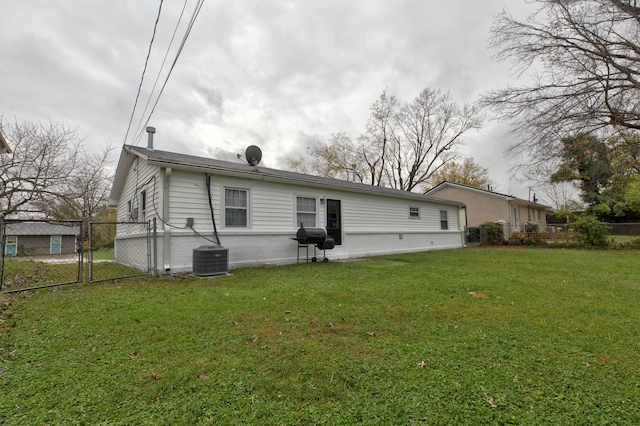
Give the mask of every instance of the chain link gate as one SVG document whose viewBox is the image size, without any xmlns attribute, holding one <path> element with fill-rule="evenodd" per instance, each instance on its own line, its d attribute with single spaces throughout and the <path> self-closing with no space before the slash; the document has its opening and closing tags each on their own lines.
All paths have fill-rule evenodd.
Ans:
<svg viewBox="0 0 640 426">
<path fill-rule="evenodd" d="M 91 283 L 149 275 L 155 273 L 155 244 L 152 245 L 152 229 L 149 222 L 86 222 L 79 220 L 9 220 L 0 218 L 0 292 L 9 293 L 86 282 Z"/>
<path fill-rule="evenodd" d="M 152 265 L 151 227 L 148 222 L 89 222 L 88 241 L 86 245 L 87 269 L 87 282 L 92 283 L 110 280 L 130 278 L 152 274 L 155 270 Z"/>
<path fill-rule="evenodd" d="M 0 218 L 0 291 L 8 293 L 83 282 L 83 249 L 81 244 L 84 228 L 83 221 L 77 220 L 9 220 Z"/>
</svg>

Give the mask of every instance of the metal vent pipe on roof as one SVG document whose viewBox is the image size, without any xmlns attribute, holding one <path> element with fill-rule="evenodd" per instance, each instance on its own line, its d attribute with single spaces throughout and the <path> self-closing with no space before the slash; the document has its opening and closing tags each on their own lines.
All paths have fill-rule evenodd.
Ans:
<svg viewBox="0 0 640 426">
<path fill-rule="evenodd" d="M 156 131 L 157 130 L 153 127 L 149 126 L 145 128 L 148 134 L 148 144 L 147 148 L 149 149 L 153 149 L 154 148 L 153 143 L 153 136 Z"/>
</svg>

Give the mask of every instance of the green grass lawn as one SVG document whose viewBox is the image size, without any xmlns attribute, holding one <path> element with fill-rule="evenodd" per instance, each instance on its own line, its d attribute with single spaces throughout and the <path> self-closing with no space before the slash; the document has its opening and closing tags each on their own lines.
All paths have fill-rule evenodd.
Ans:
<svg viewBox="0 0 640 426">
<path fill-rule="evenodd" d="M 640 239 L 640 237 L 636 235 L 635 236 L 619 235 L 614 235 L 610 237 L 614 242 L 619 244 L 622 243 L 629 243 L 636 240 Z"/>
<path fill-rule="evenodd" d="M 466 249 L 381 257 L 366 262 L 301 264 L 281 267 L 234 270 L 232 276 L 213 279 L 184 278 L 149 278 L 42 290 L 2 302 L 0 316 L 0 417 L 5 424 L 177 424 L 266 425 L 275 424 L 555 424 L 640 424 L 640 252 L 628 251 L 589 251 L 552 249 Z"/>
<path fill-rule="evenodd" d="M 67 256 L 57 263 L 55 255 L 43 260 L 35 260 L 19 257 L 5 257 L 4 264 L 2 291 L 18 291 L 24 289 L 34 288 L 72 282 L 81 282 L 85 280 L 85 275 L 89 265 L 88 258 L 84 257 L 83 264 L 84 270 L 80 273 L 80 265 L 77 256 Z M 111 248 L 92 253 L 93 258 L 91 280 L 95 281 L 132 276 L 137 276 L 146 273 L 141 271 L 113 261 L 115 251 Z"/>
<path fill-rule="evenodd" d="M 74 282 L 79 282 L 79 267 L 77 261 L 74 263 L 63 263 L 59 264 L 12 258 L 6 257 L 4 264 L 2 290 L 4 291 L 21 289 L 38 286 L 45 286 L 54 284 Z"/>
<path fill-rule="evenodd" d="M 115 259 L 115 252 L 113 247 L 93 251 L 91 254 L 93 260 L 111 260 Z"/>
</svg>

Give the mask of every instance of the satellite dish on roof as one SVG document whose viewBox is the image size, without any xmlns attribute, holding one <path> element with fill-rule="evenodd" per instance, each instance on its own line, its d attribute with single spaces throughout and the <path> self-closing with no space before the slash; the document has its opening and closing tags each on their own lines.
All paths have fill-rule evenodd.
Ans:
<svg viewBox="0 0 640 426">
<path fill-rule="evenodd" d="M 250 145 L 246 150 L 245 153 L 245 157 L 248 163 L 252 166 L 257 166 L 260 162 L 262 157 L 262 153 L 260 148 L 254 145 Z"/>
</svg>

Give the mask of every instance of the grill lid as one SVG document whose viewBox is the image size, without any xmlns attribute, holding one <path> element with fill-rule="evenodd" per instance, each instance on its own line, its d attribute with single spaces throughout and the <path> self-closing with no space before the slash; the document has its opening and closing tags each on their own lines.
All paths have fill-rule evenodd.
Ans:
<svg viewBox="0 0 640 426">
<path fill-rule="evenodd" d="M 326 237 L 326 233 L 324 229 L 320 228 L 306 228 L 302 227 L 297 230 L 296 238 L 300 240 L 305 240 L 310 242 L 317 241 L 324 241 Z"/>
</svg>

